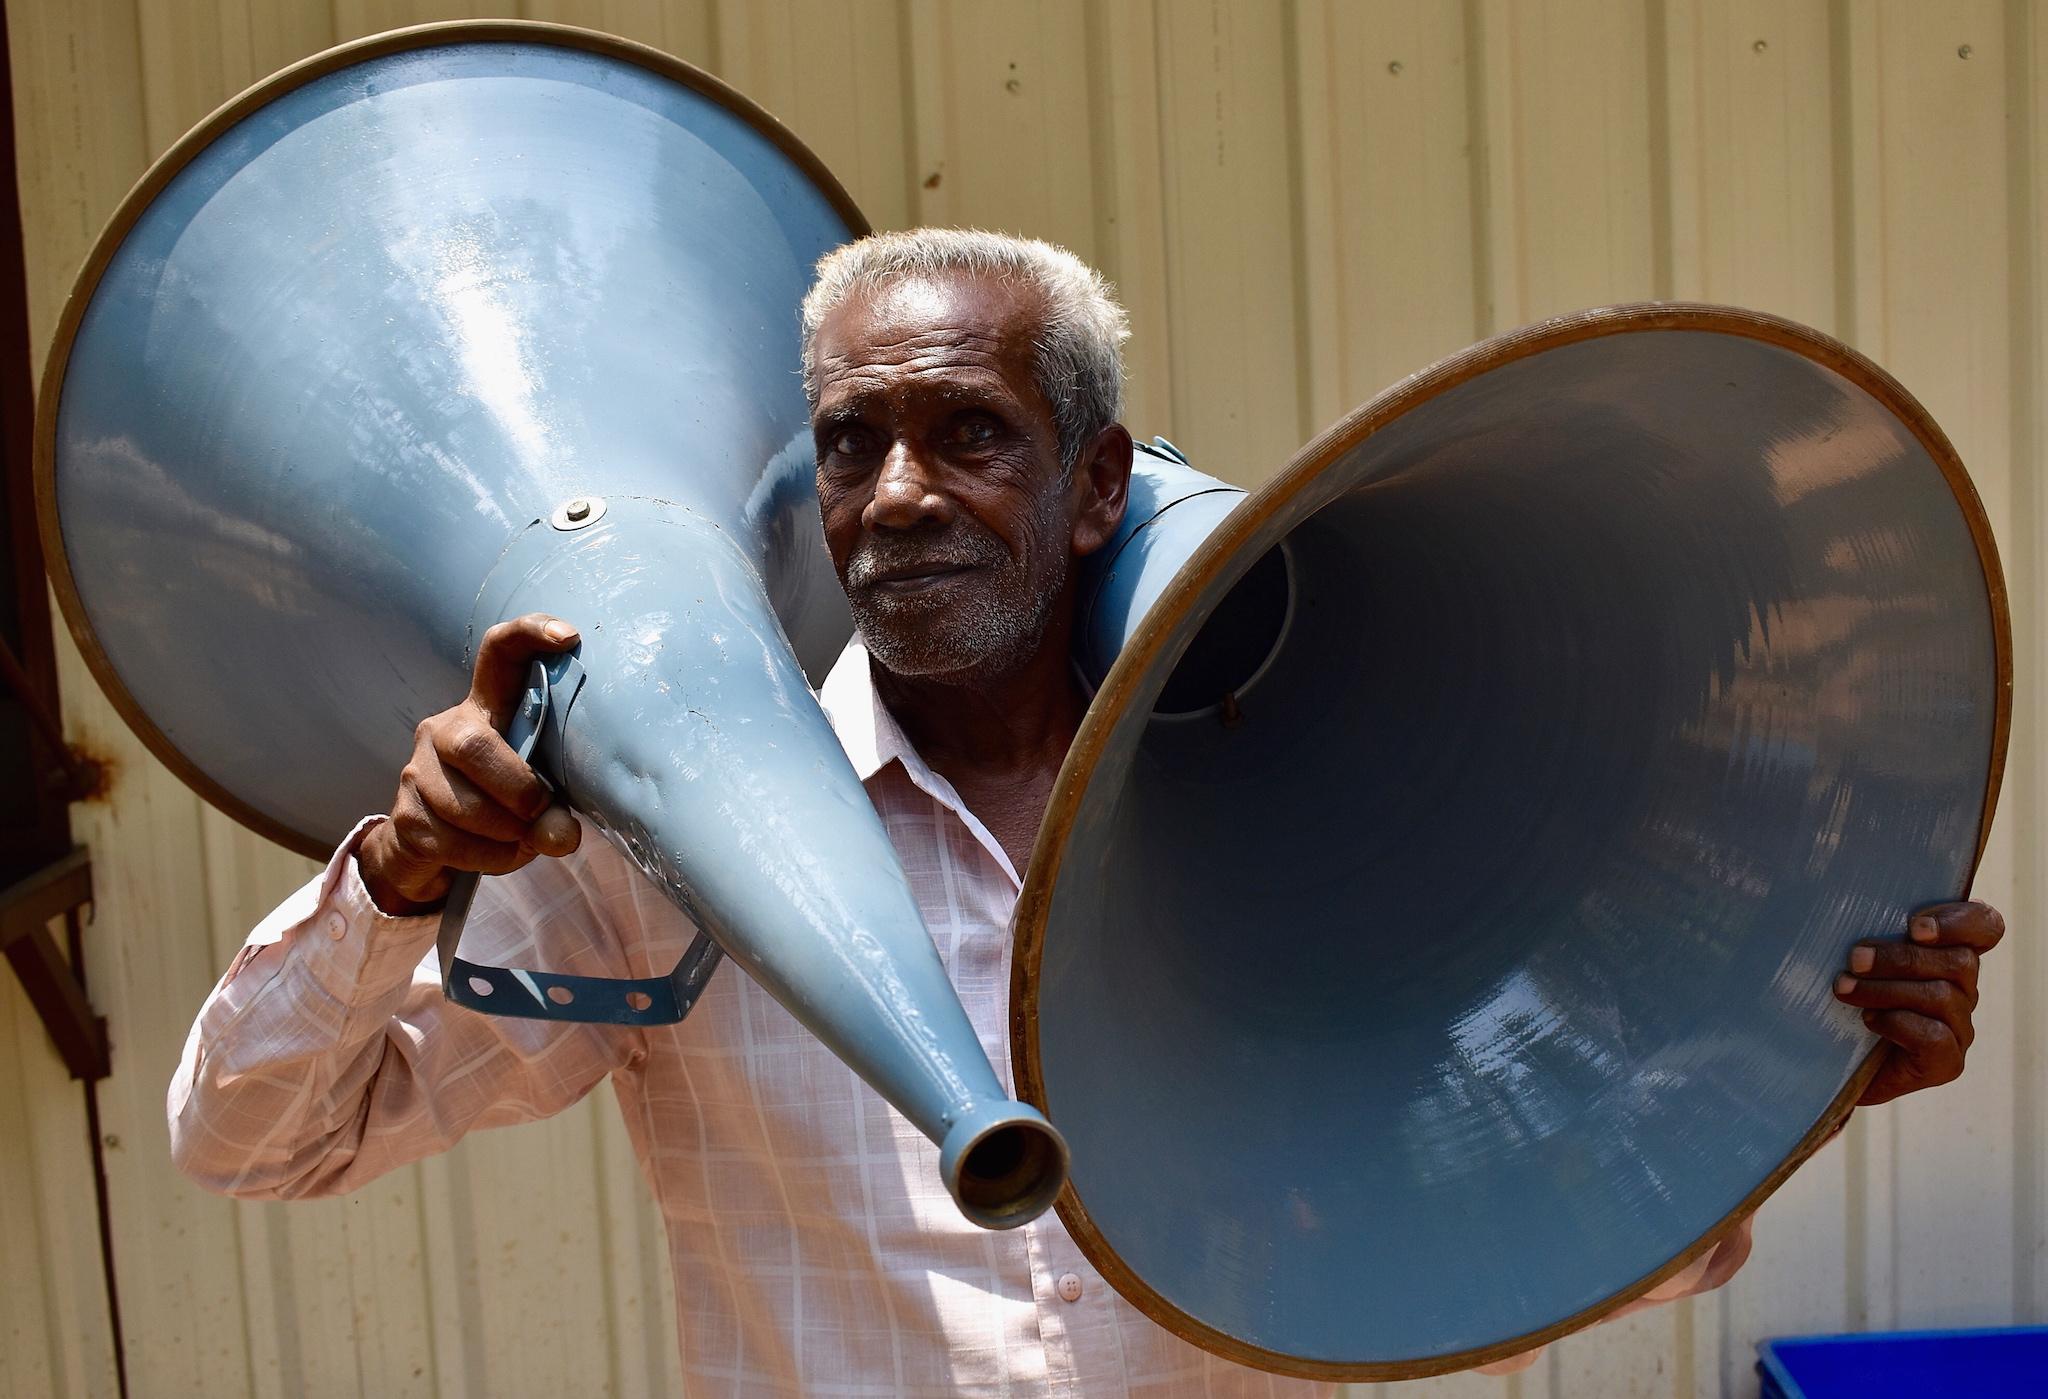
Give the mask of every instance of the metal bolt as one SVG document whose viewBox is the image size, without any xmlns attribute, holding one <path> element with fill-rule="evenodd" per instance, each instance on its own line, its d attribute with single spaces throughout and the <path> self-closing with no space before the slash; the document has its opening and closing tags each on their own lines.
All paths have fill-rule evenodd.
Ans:
<svg viewBox="0 0 2048 1399">
<path fill-rule="evenodd" d="M 1387 69 L 1390 75 L 1398 76 L 1403 72 L 1404 64 L 1398 60 L 1388 62 Z"/>
<path fill-rule="evenodd" d="M 600 496 L 573 497 L 558 504 L 549 517 L 551 523 L 556 530 L 577 530 L 596 523 L 605 516 L 607 507 L 605 499 Z"/>
<path fill-rule="evenodd" d="M 1012 94 L 1017 94 L 1021 92 L 1022 85 L 1020 80 L 1016 78 L 1006 79 L 1005 86 L 1006 91 Z"/>
<path fill-rule="evenodd" d="M 1753 51 L 1760 54 L 1766 51 L 1768 47 L 1768 41 L 1760 38 L 1753 43 Z"/>
<path fill-rule="evenodd" d="M 117 1134 L 108 1133 L 103 1136 L 102 1141 L 106 1148 L 112 1150 L 118 1150 L 121 1145 L 120 1139 Z"/>
<path fill-rule="evenodd" d="M 1960 59 L 1968 60 L 1972 57 L 1973 49 L 1970 44 L 1964 43 L 1957 50 L 1957 54 Z"/>
</svg>

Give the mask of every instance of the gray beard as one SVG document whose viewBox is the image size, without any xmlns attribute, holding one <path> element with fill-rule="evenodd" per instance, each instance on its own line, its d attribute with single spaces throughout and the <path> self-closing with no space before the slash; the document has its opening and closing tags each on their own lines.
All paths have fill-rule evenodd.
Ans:
<svg viewBox="0 0 2048 1399">
<path fill-rule="evenodd" d="M 915 677 L 959 675 L 996 676 L 1017 670 L 1035 653 L 1065 580 L 1069 561 L 1062 549 L 1035 590 L 1030 586 L 1025 565 L 1007 552 L 998 538 L 977 526 L 957 525 L 943 537 L 868 539 L 848 560 L 845 583 L 857 631 L 870 656 L 893 674 Z M 873 584 L 885 571 L 902 564 L 933 562 L 972 566 L 976 571 L 932 596 L 892 596 Z M 1041 539 L 1064 537 L 1041 529 Z"/>
</svg>

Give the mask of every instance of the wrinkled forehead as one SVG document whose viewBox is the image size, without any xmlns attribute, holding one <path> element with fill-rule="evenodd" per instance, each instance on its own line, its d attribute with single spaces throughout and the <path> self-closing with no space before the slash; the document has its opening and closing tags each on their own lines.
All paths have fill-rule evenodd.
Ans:
<svg viewBox="0 0 2048 1399">
<path fill-rule="evenodd" d="M 1031 380 L 1035 344 L 1042 321 L 1042 298 L 1032 289 L 979 274 L 910 274 L 850 292 L 821 323 L 812 349 L 821 384 L 858 369 L 920 363 L 936 368 L 946 363 L 993 369 L 1023 385 Z"/>
</svg>

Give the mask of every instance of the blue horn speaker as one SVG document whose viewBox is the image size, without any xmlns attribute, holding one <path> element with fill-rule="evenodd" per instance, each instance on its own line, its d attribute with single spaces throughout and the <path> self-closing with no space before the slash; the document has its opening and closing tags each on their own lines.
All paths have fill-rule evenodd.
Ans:
<svg viewBox="0 0 2048 1399">
<path fill-rule="evenodd" d="M 1809 329 L 1727 307 L 1644 305 L 1589 312 L 1484 343 L 1393 388 L 1313 442 L 1270 484 L 1248 498 L 1160 447 L 1142 454 L 1122 535 L 1095 564 L 1079 659 L 1099 686 L 1039 834 L 1017 918 L 1012 1043 L 1018 1088 L 1062 1130 L 1073 1152 L 1061 1217 L 1107 1279 L 1164 1326 L 1231 1359 L 1330 1380 L 1404 1379 L 1502 1359 L 1586 1324 L 1697 1258 L 1838 1127 L 1873 1069 L 1873 1036 L 1829 992 L 1855 940 L 1903 933 L 1909 910 L 1966 893 L 1991 818 L 2010 718 L 2011 647 L 2003 587 L 1987 521 L 1953 449 L 1922 408 L 1871 362 Z"/>
<path fill-rule="evenodd" d="M 492 22 L 421 27 L 342 47 L 276 75 L 213 115 L 152 168 L 114 218 L 78 279 L 49 359 L 38 422 L 37 483 L 47 551 L 65 616 L 102 686 L 154 752 L 209 800 L 264 834 L 307 854 L 328 851 L 362 813 L 383 810 L 420 719 L 463 696 L 478 637 L 498 620 L 541 609 L 578 623 L 581 648 L 536 670 L 514 736 L 544 773 L 708 934 L 671 977 L 626 984 L 470 964 L 443 946 L 450 998 L 494 1012 L 648 1025 L 678 1019 L 721 954 L 737 962 L 936 1143 L 948 1189 L 976 1223 L 1007 1228 L 1042 1213 L 1064 1181 L 1065 1145 L 1037 1112 L 1008 1098 L 956 998 L 882 827 L 808 687 L 851 633 L 843 597 L 822 546 L 799 361 L 797 308 L 816 258 L 864 229 L 843 190 L 781 126 L 718 82 L 654 50 L 563 27 Z"/>
</svg>

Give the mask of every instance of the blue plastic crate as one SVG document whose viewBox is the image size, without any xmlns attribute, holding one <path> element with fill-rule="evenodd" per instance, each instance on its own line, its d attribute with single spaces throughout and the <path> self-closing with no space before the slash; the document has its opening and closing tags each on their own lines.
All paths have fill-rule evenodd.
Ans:
<svg viewBox="0 0 2048 1399">
<path fill-rule="evenodd" d="M 2037 1399 L 2048 1396 L 2048 1326 L 2034 1327 L 1870 1333 L 1776 1338 L 1758 1344 L 1763 1399 L 1939 1399 L 1944 1396 L 1972 1399 Z"/>
</svg>

